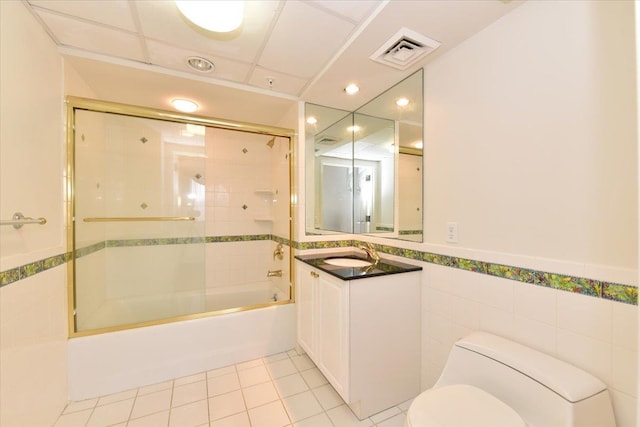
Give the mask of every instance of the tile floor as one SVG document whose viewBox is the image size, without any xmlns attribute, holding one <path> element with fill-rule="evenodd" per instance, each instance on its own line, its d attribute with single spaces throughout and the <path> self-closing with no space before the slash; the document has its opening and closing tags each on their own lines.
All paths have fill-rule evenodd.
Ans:
<svg viewBox="0 0 640 427">
<path fill-rule="evenodd" d="M 377 414 L 360 422 L 307 356 L 292 350 L 287 352 L 189 376 L 94 399 L 69 403 L 53 427 L 288 427 L 403 427 L 405 417 L 410 401 Z"/>
</svg>

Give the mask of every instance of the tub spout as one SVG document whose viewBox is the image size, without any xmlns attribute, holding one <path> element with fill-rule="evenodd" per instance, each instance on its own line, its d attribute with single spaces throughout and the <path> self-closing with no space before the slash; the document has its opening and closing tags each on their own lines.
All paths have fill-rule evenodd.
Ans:
<svg viewBox="0 0 640 427">
<path fill-rule="evenodd" d="M 267 274 L 267 277 L 282 277 L 282 270 L 269 270 Z"/>
</svg>

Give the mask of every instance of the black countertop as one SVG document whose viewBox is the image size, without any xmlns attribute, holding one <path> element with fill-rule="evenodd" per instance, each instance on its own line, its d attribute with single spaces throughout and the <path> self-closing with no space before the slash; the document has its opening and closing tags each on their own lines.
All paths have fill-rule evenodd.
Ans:
<svg viewBox="0 0 640 427">
<path fill-rule="evenodd" d="M 382 258 L 377 264 L 364 267 L 351 267 L 337 266 L 325 263 L 324 260 L 332 258 L 350 258 L 371 261 L 358 251 L 350 251 L 348 252 L 320 253 L 305 255 L 297 255 L 295 258 L 305 263 L 343 280 L 351 280 L 367 278 L 422 270 L 421 266 L 413 265 Z"/>
</svg>

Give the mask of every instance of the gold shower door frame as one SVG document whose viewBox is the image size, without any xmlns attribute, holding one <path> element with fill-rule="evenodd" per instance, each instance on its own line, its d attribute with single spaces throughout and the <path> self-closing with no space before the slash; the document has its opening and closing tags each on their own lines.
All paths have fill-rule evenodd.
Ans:
<svg viewBox="0 0 640 427">
<path fill-rule="evenodd" d="M 65 188 L 67 239 L 68 252 L 70 256 L 67 273 L 68 314 L 69 336 L 71 338 L 175 322 L 249 310 L 270 306 L 287 304 L 295 302 L 293 268 L 293 238 L 294 224 L 293 205 L 291 201 L 294 197 L 293 191 L 295 132 L 290 129 L 267 126 L 169 111 L 84 98 L 68 96 L 66 100 L 67 111 L 66 134 L 67 142 Z M 81 331 L 76 330 L 76 315 L 75 278 L 76 268 L 75 213 L 75 131 L 76 113 L 79 109 L 99 113 L 111 113 L 126 116 L 170 122 L 197 125 L 220 129 L 287 138 L 289 142 L 288 150 L 289 176 L 289 230 L 288 243 L 290 247 L 288 263 L 290 274 L 289 280 L 290 298 L 286 300 L 220 310 L 212 312 L 205 312 L 117 326 Z M 192 221 L 192 217 L 155 217 L 152 221 Z M 130 218 L 88 218 L 89 222 L 141 220 Z"/>
</svg>

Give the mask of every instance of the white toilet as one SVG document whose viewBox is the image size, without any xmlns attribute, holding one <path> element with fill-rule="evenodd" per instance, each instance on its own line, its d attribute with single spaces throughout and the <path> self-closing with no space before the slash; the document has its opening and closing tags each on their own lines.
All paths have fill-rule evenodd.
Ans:
<svg viewBox="0 0 640 427">
<path fill-rule="evenodd" d="M 459 340 L 452 349 L 443 372 L 434 387 L 420 394 L 412 403 L 407 413 L 405 427 L 616 427 L 609 393 L 605 384 L 590 374 L 572 365 L 512 341 L 485 332 L 476 332 Z"/>
</svg>

